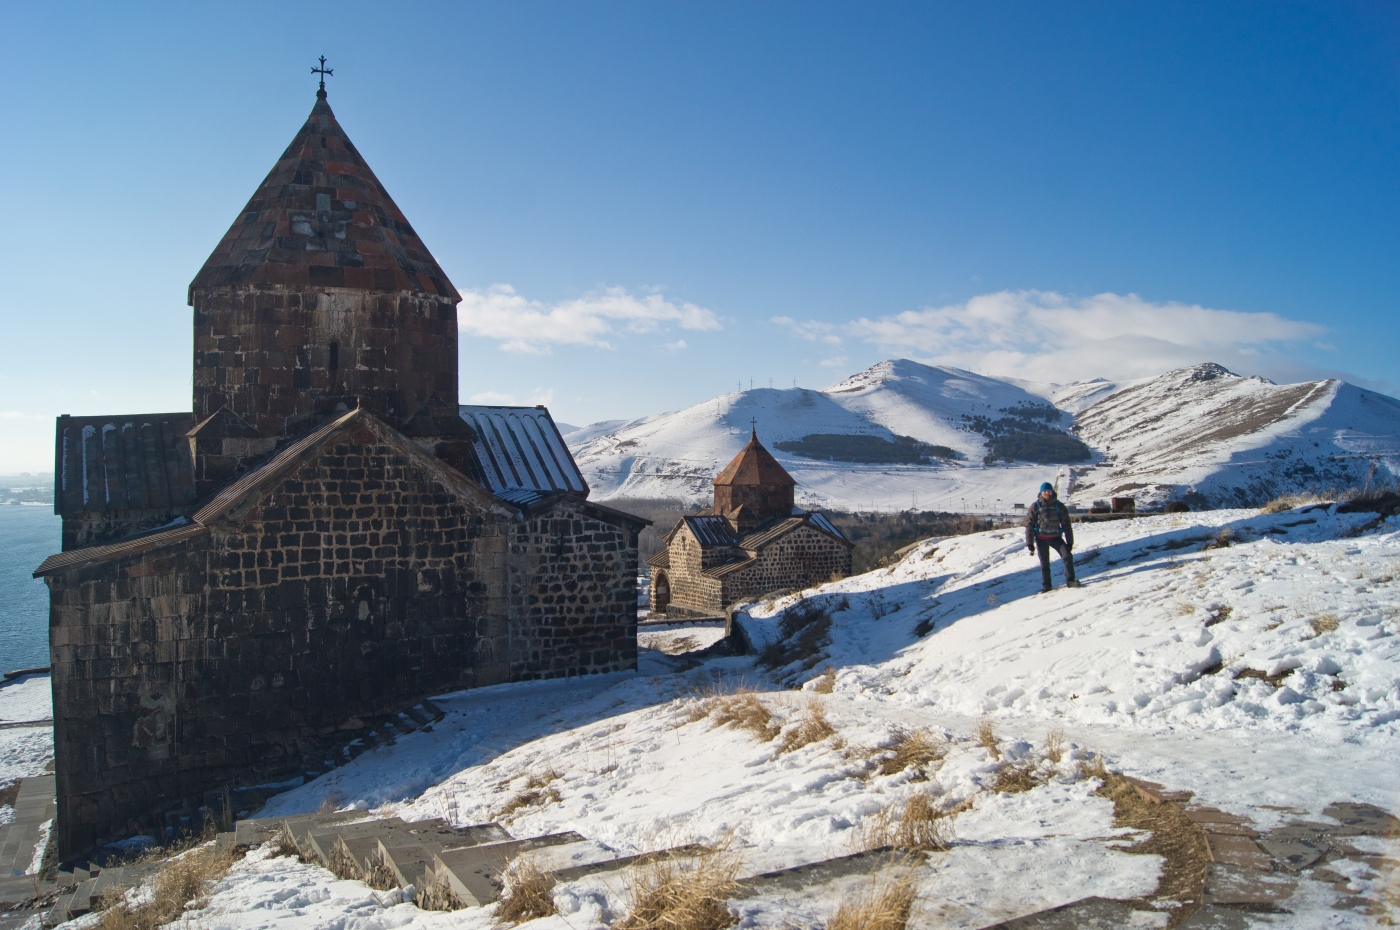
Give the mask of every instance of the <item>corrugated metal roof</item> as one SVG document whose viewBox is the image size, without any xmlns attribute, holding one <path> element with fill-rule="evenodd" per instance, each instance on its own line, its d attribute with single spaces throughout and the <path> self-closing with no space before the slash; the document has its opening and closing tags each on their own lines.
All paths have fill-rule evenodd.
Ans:
<svg viewBox="0 0 1400 930">
<path fill-rule="evenodd" d="M 207 533 L 209 528 L 198 524 L 189 524 L 187 520 L 185 525 L 173 529 L 154 532 L 120 541 L 112 544 L 71 550 L 50 556 L 34 571 L 33 576 L 37 578 L 77 565 L 102 561 L 152 550 L 183 541 Z"/>
<path fill-rule="evenodd" d="M 569 492 L 587 495 L 588 487 L 547 409 L 539 407 L 460 406 L 460 414 L 475 433 L 473 444 L 492 492 L 498 495 L 521 488 L 545 492 Z"/>
<path fill-rule="evenodd" d="M 843 541 L 849 542 L 837 527 L 833 524 L 821 512 L 811 512 L 809 515 L 810 522 L 817 528 Z"/>
<path fill-rule="evenodd" d="M 702 574 L 709 577 L 720 578 L 730 573 L 747 568 L 754 564 L 758 560 L 755 558 L 746 558 L 732 561 L 716 567 L 703 571 Z"/>
<path fill-rule="evenodd" d="M 738 544 L 744 549 L 752 551 L 760 548 L 767 543 L 787 533 L 806 522 L 806 517 L 789 517 L 764 530 L 752 533 L 740 540 Z"/>
<path fill-rule="evenodd" d="M 737 544 L 739 540 L 732 526 L 723 516 L 687 516 L 682 518 L 703 549 L 714 546 L 732 546 Z"/>
<path fill-rule="evenodd" d="M 185 435 L 193 426 L 193 414 L 186 412 L 118 416 L 58 417 L 56 424 L 55 471 L 55 512 L 59 514 L 127 509 L 181 507 L 195 502 L 189 447 Z"/>
<path fill-rule="evenodd" d="M 519 488 L 498 493 L 497 497 L 510 503 L 523 507 L 528 507 L 548 497 L 546 493 L 530 488 Z"/>
<path fill-rule="evenodd" d="M 669 549 L 663 548 L 646 560 L 649 565 L 659 569 L 665 569 L 670 567 Z"/>
</svg>

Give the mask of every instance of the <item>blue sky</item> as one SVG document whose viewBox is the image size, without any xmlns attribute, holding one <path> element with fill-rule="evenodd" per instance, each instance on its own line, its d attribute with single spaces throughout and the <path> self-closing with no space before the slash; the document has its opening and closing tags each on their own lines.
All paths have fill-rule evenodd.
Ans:
<svg viewBox="0 0 1400 930">
<path fill-rule="evenodd" d="M 331 61 L 330 102 L 347 131 L 463 294 L 462 397 L 549 403 L 557 419 L 575 423 L 671 410 L 747 384 L 821 387 L 887 357 L 903 356 L 1040 380 L 1136 377 L 1207 359 L 1283 381 L 1334 374 L 1393 393 L 1399 390 L 1400 294 L 1400 6 L 1389 3 L 1263 4 L 595 3 L 341 4 L 8 4 L 0 8 L 4 202 L 10 221 L 0 228 L 0 471 L 51 468 L 52 416 L 189 408 L 189 282 L 315 102 L 310 66 L 321 53 Z"/>
</svg>

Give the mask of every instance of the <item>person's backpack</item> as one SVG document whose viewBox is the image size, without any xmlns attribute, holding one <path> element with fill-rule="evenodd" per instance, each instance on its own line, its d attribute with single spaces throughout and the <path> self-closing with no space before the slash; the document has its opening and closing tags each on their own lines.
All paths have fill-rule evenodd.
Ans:
<svg viewBox="0 0 1400 930">
<path fill-rule="evenodd" d="M 1059 503 L 1053 500 L 1047 504 L 1043 502 L 1037 502 L 1038 511 L 1036 521 L 1036 536 L 1041 537 L 1059 537 L 1062 532 Z"/>
</svg>

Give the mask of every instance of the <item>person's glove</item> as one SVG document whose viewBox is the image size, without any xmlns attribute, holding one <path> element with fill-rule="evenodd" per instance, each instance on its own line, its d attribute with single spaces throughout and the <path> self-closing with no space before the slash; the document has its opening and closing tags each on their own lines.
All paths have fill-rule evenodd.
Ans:
<svg viewBox="0 0 1400 930">
<path fill-rule="evenodd" d="M 1030 555 L 1035 556 L 1035 548 L 1032 546 L 1027 548 L 1027 550 Z"/>
</svg>

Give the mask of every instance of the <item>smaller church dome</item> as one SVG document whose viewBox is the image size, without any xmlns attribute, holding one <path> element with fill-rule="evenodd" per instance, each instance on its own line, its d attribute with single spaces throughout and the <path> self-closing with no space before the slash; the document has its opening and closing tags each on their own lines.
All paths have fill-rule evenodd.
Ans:
<svg viewBox="0 0 1400 930">
<path fill-rule="evenodd" d="M 796 482 L 780 464 L 757 439 L 755 428 L 748 443 L 713 481 L 714 486 L 759 485 L 795 487 Z"/>
</svg>

